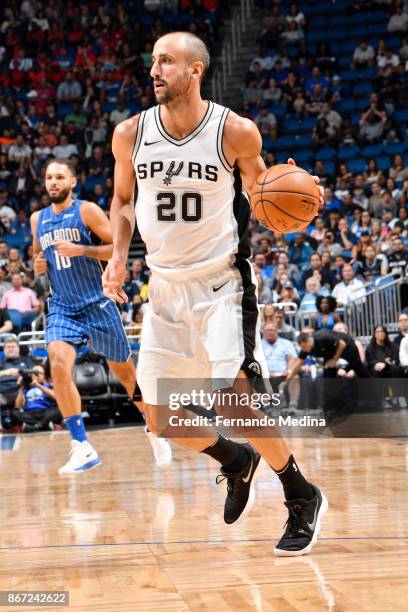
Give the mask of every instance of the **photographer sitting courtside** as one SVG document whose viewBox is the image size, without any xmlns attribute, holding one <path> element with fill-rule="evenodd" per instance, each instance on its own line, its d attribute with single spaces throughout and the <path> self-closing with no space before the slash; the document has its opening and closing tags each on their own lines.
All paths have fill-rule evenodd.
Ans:
<svg viewBox="0 0 408 612">
<path fill-rule="evenodd" d="M 18 409 L 12 413 L 12 421 L 22 425 L 24 431 L 38 431 L 47 427 L 54 429 L 55 424 L 60 424 L 62 420 L 61 415 L 55 403 L 55 394 L 50 385 L 46 379 L 44 366 L 40 365 L 36 365 L 32 370 L 21 371 L 21 375 L 18 381 L 20 388 L 16 399 L 15 406 Z"/>
<path fill-rule="evenodd" d="M 19 386 L 17 382 L 19 375 L 19 370 L 32 368 L 35 365 L 33 360 L 29 357 L 20 355 L 20 347 L 17 339 L 13 334 L 5 338 L 3 350 L 5 355 L 0 361 L 0 401 L 1 407 L 2 425 L 6 428 L 10 427 L 9 409 L 13 407 L 19 390 Z"/>
</svg>

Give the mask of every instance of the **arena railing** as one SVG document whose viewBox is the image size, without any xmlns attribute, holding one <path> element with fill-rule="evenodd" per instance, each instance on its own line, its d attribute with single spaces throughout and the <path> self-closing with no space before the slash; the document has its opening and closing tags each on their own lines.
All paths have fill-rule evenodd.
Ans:
<svg viewBox="0 0 408 612">
<path fill-rule="evenodd" d="M 228 85 L 228 79 L 232 74 L 232 61 L 237 58 L 237 54 L 242 42 L 242 34 L 245 33 L 247 21 L 250 17 L 253 0 L 240 0 L 239 6 L 233 8 L 234 13 L 230 23 L 230 31 L 225 36 L 221 52 L 217 60 L 217 65 L 213 73 L 211 80 L 211 94 L 213 100 L 222 103 L 224 93 Z"/>
<path fill-rule="evenodd" d="M 364 298 L 361 297 L 361 290 L 357 290 L 356 296 L 351 295 L 350 300 L 344 309 L 344 320 L 351 336 L 362 341 L 363 343 L 367 343 L 373 334 L 373 330 L 376 325 L 384 325 L 388 331 L 396 331 L 398 328 L 398 320 L 401 309 L 401 285 L 407 280 L 403 278 L 396 278 L 392 275 L 387 275 L 376 280 L 373 287 L 366 292 Z"/>
</svg>

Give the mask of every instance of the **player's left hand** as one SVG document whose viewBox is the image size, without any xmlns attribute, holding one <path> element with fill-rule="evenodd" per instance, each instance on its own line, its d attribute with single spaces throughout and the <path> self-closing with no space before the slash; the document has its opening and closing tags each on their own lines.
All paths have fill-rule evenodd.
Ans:
<svg viewBox="0 0 408 612">
<path fill-rule="evenodd" d="M 320 194 L 320 199 L 319 197 L 320 205 L 323 206 L 324 204 L 324 189 L 323 187 L 319 185 L 320 179 L 317 175 L 314 175 L 313 177 L 318 187 Z M 296 163 L 293 158 L 289 158 L 287 162 L 290 165 L 296 165 Z"/>
<path fill-rule="evenodd" d="M 67 240 L 55 240 L 55 247 L 59 255 L 65 257 L 73 257 L 81 255 L 81 245 L 71 242 Z"/>
</svg>

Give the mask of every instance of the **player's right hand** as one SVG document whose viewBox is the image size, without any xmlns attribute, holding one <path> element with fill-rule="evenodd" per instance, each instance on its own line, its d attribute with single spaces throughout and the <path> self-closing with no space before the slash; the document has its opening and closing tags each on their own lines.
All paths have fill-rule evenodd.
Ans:
<svg viewBox="0 0 408 612">
<path fill-rule="evenodd" d="M 102 278 L 103 292 L 106 297 L 114 300 L 120 303 L 125 303 L 128 301 L 128 297 L 122 287 L 124 283 L 126 268 L 126 263 L 114 257 L 112 257 L 108 262 L 107 266 L 103 274 Z"/>
<path fill-rule="evenodd" d="M 45 275 L 47 272 L 47 263 L 42 251 L 40 251 L 40 252 L 36 258 L 35 258 L 33 267 L 34 271 L 37 275 Z"/>
</svg>

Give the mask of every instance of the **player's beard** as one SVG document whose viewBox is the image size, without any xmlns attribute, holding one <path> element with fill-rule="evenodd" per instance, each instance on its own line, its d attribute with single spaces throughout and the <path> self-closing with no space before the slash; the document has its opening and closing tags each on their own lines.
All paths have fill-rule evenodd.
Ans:
<svg viewBox="0 0 408 612">
<path fill-rule="evenodd" d="M 190 83 L 189 72 L 185 70 L 182 77 L 179 80 L 177 84 L 170 86 L 164 81 L 161 81 L 166 85 L 166 90 L 162 93 L 155 93 L 156 101 L 160 104 L 166 105 L 175 101 L 179 98 L 184 99 L 189 89 Z"/>
<path fill-rule="evenodd" d="M 50 199 L 51 203 L 56 204 L 62 203 L 69 196 L 71 189 L 69 188 L 65 188 L 67 189 L 63 189 L 57 194 L 59 195 L 52 195 L 47 190 L 47 193 Z"/>
</svg>

